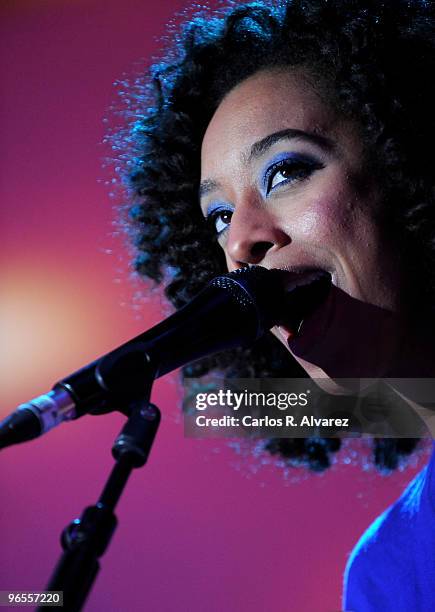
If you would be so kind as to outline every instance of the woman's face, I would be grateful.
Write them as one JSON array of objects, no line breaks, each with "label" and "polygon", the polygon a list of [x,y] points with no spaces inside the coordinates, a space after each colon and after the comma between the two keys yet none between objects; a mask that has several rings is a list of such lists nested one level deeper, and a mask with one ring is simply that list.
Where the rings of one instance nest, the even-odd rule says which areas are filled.
[{"label": "woman's face", "polygon": [[276,268],[303,276],[310,270],[321,269],[332,274],[333,289],[328,300],[303,322],[299,337],[292,339],[285,325],[272,330],[312,377],[356,377],[385,375],[398,349],[395,320],[400,313],[399,291],[400,287],[399,266],[395,252],[378,223],[381,202],[378,188],[364,162],[363,148],[357,125],[334,110],[300,70],[287,71],[275,69],[257,73],[230,91],[220,104],[207,129],[202,143],[201,206],[204,215],[214,227],[230,271],[247,264],[258,264],[270,269]]}]

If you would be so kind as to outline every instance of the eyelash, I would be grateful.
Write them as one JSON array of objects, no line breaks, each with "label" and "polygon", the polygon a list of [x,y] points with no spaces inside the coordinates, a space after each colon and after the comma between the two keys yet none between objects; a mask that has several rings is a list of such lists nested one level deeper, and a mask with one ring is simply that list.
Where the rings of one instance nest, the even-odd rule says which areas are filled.
[{"label": "eyelash", "polygon": [[227,222],[223,221],[221,222],[227,225],[218,231],[217,225],[219,218],[221,218],[223,214],[228,214],[232,216],[233,211],[227,207],[221,207],[215,209],[207,215],[207,222],[215,233],[218,238],[228,227],[231,221]]},{"label": "eyelash", "polygon": [[[313,160],[295,159],[286,158],[277,162],[268,168],[264,176],[263,182],[265,189],[266,196],[284,185],[305,179],[315,170],[323,168],[323,165]],[[291,177],[286,177],[276,185],[272,186],[273,180],[280,172],[282,173],[285,169],[290,169],[292,173]]]},{"label": "eyelash", "polygon": [[[313,171],[324,168],[323,164],[314,160],[297,158],[297,159],[287,158],[278,161],[270,166],[266,171],[264,175],[263,182],[266,196],[284,185],[306,179]],[[209,225],[219,238],[229,227],[233,210],[226,206],[217,207],[208,214],[206,220]],[[294,173],[292,177],[285,178],[276,185],[272,187],[272,183],[277,174],[288,168]],[[219,218],[225,226],[218,231],[218,226]],[[224,214],[230,215],[230,219],[226,221],[221,220]]]}]

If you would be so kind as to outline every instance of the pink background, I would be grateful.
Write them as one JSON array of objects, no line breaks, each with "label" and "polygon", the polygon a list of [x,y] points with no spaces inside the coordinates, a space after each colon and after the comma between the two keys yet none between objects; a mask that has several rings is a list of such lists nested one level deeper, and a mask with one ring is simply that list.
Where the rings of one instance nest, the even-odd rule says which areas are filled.
[{"label": "pink background", "polygon": [[[112,235],[114,215],[101,159],[109,152],[101,144],[105,129],[102,119],[116,98],[112,84],[142,58],[147,61],[158,47],[155,39],[165,33],[165,23],[186,3],[181,0],[37,0],[3,1],[0,10],[1,94],[1,289],[0,416],[5,416],[15,405],[49,389],[53,382],[153,324],[164,316],[160,299],[137,303],[133,298],[139,287],[128,276],[128,256],[120,238]],[[387,479],[342,462],[324,476],[305,477],[293,469],[287,477],[283,470],[237,454],[222,441],[185,439],[179,416],[176,376],[158,381],[153,398],[163,411],[163,422],[148,465],[134,474],[118,509],[119,525],[86,608],[91,611],[168,611],[207,612],[263,611],[332,612],[340,609],[342,574],[347,555],[363,530],[400,492],[422,463]],[[60,552],[58,539],[61,529],[97,498],[112,462],[109,449],[124,419],[118,414],[101,417],[88,417],[63,426],[40,439],[2,452],[0,465],[1,507],[0,589],[43,589]]]}]

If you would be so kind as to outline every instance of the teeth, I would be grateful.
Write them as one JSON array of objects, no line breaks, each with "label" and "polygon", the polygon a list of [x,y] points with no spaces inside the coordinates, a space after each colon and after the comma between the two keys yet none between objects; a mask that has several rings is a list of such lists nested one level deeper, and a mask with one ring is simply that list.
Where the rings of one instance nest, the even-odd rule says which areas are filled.
[{"label": "teeth", "polygon": [[291,278],[287,277],[285,282],[284,287],[286,291],[291,291],[296,287],[308,285],[314,281],[322,279],[326,277],[330,277],[330,274],[322,270],[311,270],[304,272],[293,272],[294,276]]}]

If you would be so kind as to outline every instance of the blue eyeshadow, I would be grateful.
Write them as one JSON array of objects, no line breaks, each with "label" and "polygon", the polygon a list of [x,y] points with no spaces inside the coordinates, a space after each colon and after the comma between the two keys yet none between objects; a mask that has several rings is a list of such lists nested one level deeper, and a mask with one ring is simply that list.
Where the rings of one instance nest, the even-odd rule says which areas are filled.
[{"label": "blue eyeshadow", "polygon": [[208,205],[206,212],[206,217],[208,217],[214,212],[217,210],[228,210],[232,212],[234,208],[229,204],[226,202],[222,201],[218,202],[213,202]]},{"label": "blue eyeshadow", "polygon": [[274,165],[287,160],[289,161],[302,162],[312,166],[316,165],[316,160],[311,156],[299,153],[291,152],[282,152],[267,161],[267,162],[263,167],[261,174],[261,184],[264,190],[267,188],[267,182],[270,170],[272,169]]}]

